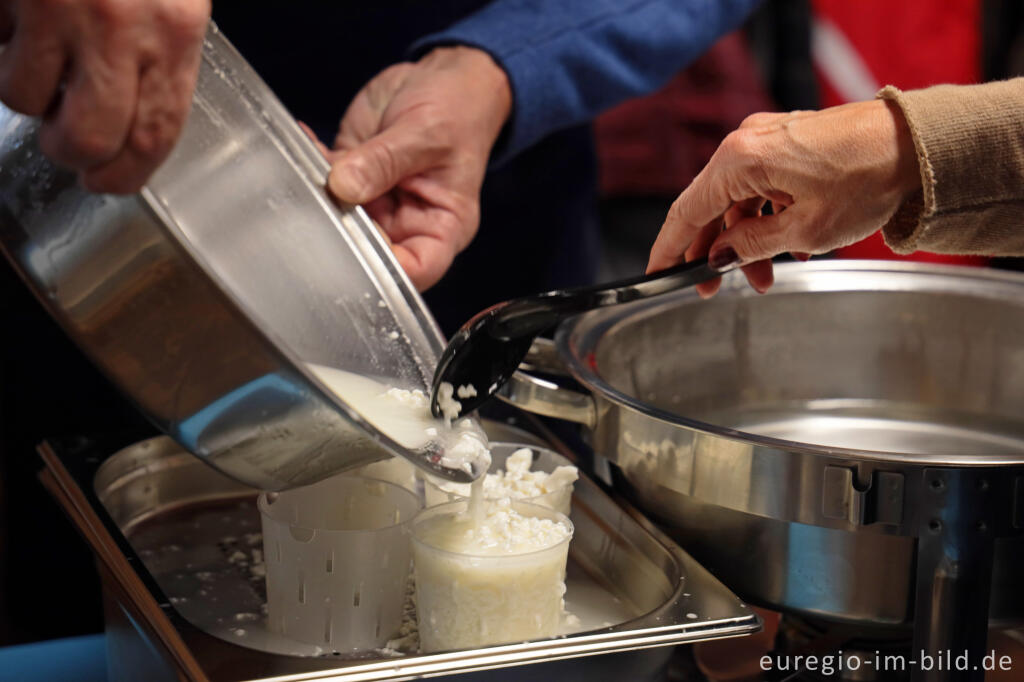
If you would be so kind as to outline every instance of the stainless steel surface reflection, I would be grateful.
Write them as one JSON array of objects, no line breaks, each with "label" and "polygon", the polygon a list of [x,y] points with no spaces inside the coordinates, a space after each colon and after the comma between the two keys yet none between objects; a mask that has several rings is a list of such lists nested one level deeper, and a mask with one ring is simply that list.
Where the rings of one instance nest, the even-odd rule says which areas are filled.
[{"label": "stainless steel surface reflection", "polygon": [[[570,601],[577,587],[587,592],[576,603],[603,601],[597,612],[619,614],[562,637],[436,654],[400,654],[393,651],[323,652],[309,646],[272,638],[262,625],[260,577],[251,573],[258,521],[254,491],[206,467],[165,436],[138,442],[108,456],[101,446],[89,443],[84,450],[58,444],[41,449],[47,470],[42,478],[95,551],[111,598],[108,639],[114,647],[139,649],[142,655],[122,658],[118,679],[262,680],[267,679],[400,680],[458,674],[460,679],[486,681],[510,680],[518,673],[504,669],[519,665],[524,678],[590,681],[652,678],[669,656],[673,644],[749,634],[760,629],[759,618],[689,556],[632,509],[623,509],[584,476],[575,487],[572,518],[576,531],[571,547]],[[536,439],[506,425],[485,423],[490,437],[537,443]]]},{"label": "stainless steel surface reflection", "polygon": [[[934,619],[934,633],[953,627],[950,594],[959,593],[972,618],[1015,621],[1024,617],[1024,589],[1016,579],[1024,567],[1024,275],[986,270],[878,262],[826,261],[776,266],[776,286],[765,296],[756,295],[739,276],[727,277],[721,293],[709,302],[685,293],[584,315],[561,326],[555,341],[564,366],[590,392],[573,392],[553,382],[522,375],[506,389],[505,399],[527,409],[578,421],[588,427],[594,450],[612,462],[618,487],[741,595],[759,603],[816,616],[871,625],[905,626],[915,619]],[[942,602],[950,618],[943,620],[935,609]]]},{"label": "stainless steel surface reflection", "polygon": [[37,151],[37,121],[0,108],[0,247],[54,318],[155,424],[196,455],[239,480],[264,489],[281,489],[311,483],[334,472],[398,453],[446,478],[465,476],[439,467],[431,453],[407,453],[332,394],[305,368],[311,362],[375,377],[406,388],[426,388],[443,343],[435,323],[367,215],[358,207],[337,208],[323,189],[328,165],[269,90],[214,26],[207,37],[191,115],[176,149],[139,196],[90,195],[77,186],[74,175],[56,168]]}]

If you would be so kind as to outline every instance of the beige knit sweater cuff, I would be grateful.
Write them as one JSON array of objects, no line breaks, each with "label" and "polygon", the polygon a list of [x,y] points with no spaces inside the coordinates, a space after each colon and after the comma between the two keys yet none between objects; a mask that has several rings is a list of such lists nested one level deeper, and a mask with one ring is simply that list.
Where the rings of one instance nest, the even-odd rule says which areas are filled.
[{"label": "beige knit sweater cuff", "polygon": [[1011,80],[971,86],[942,85],[920,90],[903,92],[892,86],[884,87],[876,96],[896,102],[906,118],[917,151],[923,191],[904,204],[883,228],[886,241],[895,252],[904,253],[923,250],[942,253],[1024,255],[1024,77]]}]

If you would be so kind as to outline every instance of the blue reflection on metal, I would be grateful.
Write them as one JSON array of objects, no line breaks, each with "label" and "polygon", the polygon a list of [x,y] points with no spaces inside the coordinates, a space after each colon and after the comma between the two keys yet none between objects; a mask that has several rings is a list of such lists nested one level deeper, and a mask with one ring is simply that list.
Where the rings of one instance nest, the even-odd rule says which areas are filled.
[{"label": "blue reflection on metal", "polygon": [[851,579],[852,567],[835,554],[835,543],[831,542],[831,535],[840,531],[791,522],[788,526],[788,556],[785,586],[786,601],[793,606],[816,611],[841,612],[845,605],[841,602],[842,591],[833,589],[835,585],[845,585]]},{"label": "blue reflection on metal", "polygon": [[[309,398],[308,391],[303,390],[302,385],[285,375],[269,373],[236,388],[180,423],[177,435],[179,442],[190,451],[197,452],[204,436],[221,434],[231,429],[258,421],[264,421],[279,414],[283,405],[287,408],[302,406]],[[268,412],[268,406],[275,406],[275,415]]]}]

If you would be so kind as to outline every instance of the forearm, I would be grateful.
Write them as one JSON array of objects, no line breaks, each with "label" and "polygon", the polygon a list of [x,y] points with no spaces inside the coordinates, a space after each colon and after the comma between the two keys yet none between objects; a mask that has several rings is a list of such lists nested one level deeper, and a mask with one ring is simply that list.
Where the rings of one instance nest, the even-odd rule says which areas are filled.
[{"label": "forearm", "polygon": [[902,206],[883,230],[887,243],[897,252],[907,253],[919,250],[947,253],[1024,255],[1024,230],[1020,218],[1024,205],[1024,77],[1012,80],[972,86],[940,86],[916,91],[902,92],[892,87],[884,88],[878,96],[895,102],[901,109],[913,136],[920,168],[922,192]]},{"label": "forearm", "polygon": [[552,132],[590,120],[600,112],[628,98],[653,91],[725,33],[737,27],[760,0],[558,0],[498,0],[447,30],[418,41],[412,49],[419,55],[436,45],[465,44],[485,50],[507,72],[513,93],[513,112],[491,160],[499,163]]}]

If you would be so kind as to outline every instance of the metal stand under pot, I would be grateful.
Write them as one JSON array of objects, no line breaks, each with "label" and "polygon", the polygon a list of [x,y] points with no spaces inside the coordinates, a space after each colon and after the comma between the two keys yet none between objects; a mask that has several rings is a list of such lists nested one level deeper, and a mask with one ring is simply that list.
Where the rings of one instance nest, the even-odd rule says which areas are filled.
[{"label": "metal stand under pot", "polygon": [[[521,373],[504,390],[503,398],[527,410],[581,422],[596,453],[610,462],[616,485],[726,583],[750,601],[808,618],[886,632],[907,632],[912,680],[982,680],[988,624],[1014,623],[1024,617],[1024,592],[1018,582],[1024,562],[1024,276],[993,271],[899,263],[828,261],[777,266],[775,287],[763,297],[750,290],[740,276],[728,277],[718,297],[706,302],[687,292],[584,315],[559,327],[554,347],[532,355],[535,366],[569,373],[590,392],[584,393]],[[967,669],[954,660],[966,651]]]}]

